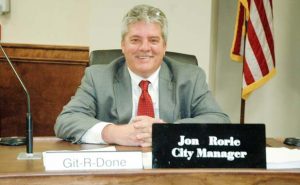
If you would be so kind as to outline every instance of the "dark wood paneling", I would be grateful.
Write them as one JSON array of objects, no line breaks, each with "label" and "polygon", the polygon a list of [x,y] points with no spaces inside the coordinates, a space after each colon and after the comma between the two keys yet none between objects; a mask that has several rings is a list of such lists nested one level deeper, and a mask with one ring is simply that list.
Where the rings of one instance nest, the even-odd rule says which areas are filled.
[{"label": "dark wood paneling", "polygon": [[[31,98],[31,108],[33,123],[33,132],[34,136],[50,136],[54,135],[53,128],[56,118],[64,105],[68,102],[80,83],[85,67],[88,66],[88,56],[89,54],[88,47],[64,46],[31,45],[27,44],[13,44],[5,43],[3,46],[28,90]],[[27,106],[25,93],[9,65],[1,53],[0,58],[0,136],[25,136]]]}]

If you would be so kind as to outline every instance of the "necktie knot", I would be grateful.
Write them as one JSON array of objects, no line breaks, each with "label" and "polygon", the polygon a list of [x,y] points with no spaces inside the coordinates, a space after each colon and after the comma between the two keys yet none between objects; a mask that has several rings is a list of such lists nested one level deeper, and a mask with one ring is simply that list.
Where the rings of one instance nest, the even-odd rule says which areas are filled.
[{"label": "necktie knot", "polygon": [[142,80],[139,84],[139,85],[143,92],[144,91],[148,91],[148,85],[151,83],[147,80]]}]

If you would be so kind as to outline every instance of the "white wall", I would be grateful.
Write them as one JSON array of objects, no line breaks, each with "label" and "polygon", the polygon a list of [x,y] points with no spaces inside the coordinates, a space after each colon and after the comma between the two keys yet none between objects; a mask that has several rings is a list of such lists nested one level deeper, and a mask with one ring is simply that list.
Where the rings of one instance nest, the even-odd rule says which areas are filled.
[{"label": "white wall", "polygon": [[[300,56],[300,38],[299,34],[300,26],[299,18],[300,14],[298,10],[300,6],[300,1],[290,0],[280,1],[282,0],[273,0],[274,14],[274,34],[277,75],[273,78],[265,85],[254,92],[246,102],[245,122],[252,123],[266,123],[266,128],[267,136],[277,137],[294,136],[300,136],[300,81],[300,64],[299,60]],[[229,56],[233,34],[237,5],[235,1],[219,1],[219,14],[217,59],[216,78],[216,96],[218,101],[222,106],[230,115],[233,122],[239,122],[240,99],[241,77],[242,65],[231,61]]]},{"label": "white wall", "polygon": [[0,22],[2,26],[2,42],[19,43],[45,44],[64,45],[76,45],[87,46],[89,42],[88,32],[89,28],[88,20],[89,14],[89,1],[85,0],[11,0],[11,10],[9,14],[4,15],[0,15]]}]

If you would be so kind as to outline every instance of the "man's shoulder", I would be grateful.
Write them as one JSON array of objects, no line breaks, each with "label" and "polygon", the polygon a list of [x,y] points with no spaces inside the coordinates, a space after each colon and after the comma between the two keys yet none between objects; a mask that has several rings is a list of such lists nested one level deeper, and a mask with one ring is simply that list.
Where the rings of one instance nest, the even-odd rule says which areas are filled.
[{"label": "man's shoulder", "polygon": [[176,60],[164,60],[164,62],[174,76],[177,77],[175,76],[179,77],[188,75],[189,76],[194,76],[191,74],[203,73],[204,75],[204,70],[200,67],[196,65],[192,64],[183,63]]}]

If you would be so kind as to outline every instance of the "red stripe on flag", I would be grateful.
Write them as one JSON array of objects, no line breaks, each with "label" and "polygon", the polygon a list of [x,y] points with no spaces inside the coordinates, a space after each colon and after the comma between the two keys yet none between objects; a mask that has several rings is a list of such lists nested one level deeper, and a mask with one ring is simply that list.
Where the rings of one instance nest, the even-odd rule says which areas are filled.
[{"label": "red stripe on flag", "polygon": [[253,0],[247,0],[248,2],[248,10],[250,10],[251,6],[252,1],[251,3],[251,1]]},{"label": "red stripe on flag", "polygon": [[[248,36],[249,42],[255,56],[261,71],[262,75],[264,76],[269,73],[269,71],[266,59],[258,38],[255,32],[255,30],[251,21],[249,21],[248,24]],[[250,64],[251,66],[251,62],[257,62],[255,61],[248,61]]]},{"label": "red stripe on flag", "polygon": [[244,38],[242,37],[243,29],[242,29],[244,22],[245,12],[244,8],[241,4],[240,6],[240,11],[238,19],[237,27],[236,38],[236,42],[235,40],[234,46],[233,53],[237,55],[241,55],[241,52],[240,54],[242,40],[240,40]]},{"label": "red stripe on flag", "polygon": [[274,43],[271,30],[270,27],[266,13],[263,1],[259,0],[255,0],[254,2],[255,2],[259,15],[261,22],[262,23],[265,34],[267,41],[267,42],[269,46],[273,61],[274,63],[275,59],[274,48]]},{"label": "red stripe on flag", "polygon": [[254,81],[255,83],[255,80],[252,75],[251,71],[248,65],[248,63],[244,57],[243,73],[245,81],[247,85],[252,84]]}]

